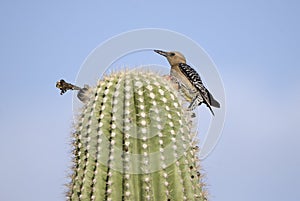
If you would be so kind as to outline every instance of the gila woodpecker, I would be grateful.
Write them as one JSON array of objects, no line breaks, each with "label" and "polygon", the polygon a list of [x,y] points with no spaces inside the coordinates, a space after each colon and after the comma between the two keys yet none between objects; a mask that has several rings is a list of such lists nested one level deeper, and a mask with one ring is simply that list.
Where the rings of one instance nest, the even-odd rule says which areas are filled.
[{"label": "gila woodpecker", "polygon": [[211,107],[212,106],[220,109],[220,104],[215,100],[210,92],[205,88],[199,75],[193,68],[186,64],[186,60],[183,54],[179,52],[174,51],[170,52],[167,52],[159,50],[153,50],[157,53],[167,58],[168,61],[171,66],[171,72],[170,70],[171,79],[178,84],[178,88],[185,98],[189,103],[190,101],[189,110],[193,110],[199,105],[205,103],[214,116],[214,113]]}]

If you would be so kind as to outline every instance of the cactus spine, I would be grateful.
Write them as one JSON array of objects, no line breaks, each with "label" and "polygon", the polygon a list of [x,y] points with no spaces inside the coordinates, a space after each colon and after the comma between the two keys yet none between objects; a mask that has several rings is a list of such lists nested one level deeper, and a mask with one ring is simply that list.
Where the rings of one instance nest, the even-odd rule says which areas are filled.
[{"label": "cactus spine", "polygon": [[99,81],[96,87],[86,95],[90,98],[85,104],[75,126],[74,137],[74,165],[72,170],[71,181],[69,185],[68,196],[68,201],[122,201],[179,201],[206,200],[197,157],[197,150],[193,142],[195,135],[192,128],[191,114],[184,107],[179,96],[168,81],[155,73],[132,71],[127,71],[112,74]]}]

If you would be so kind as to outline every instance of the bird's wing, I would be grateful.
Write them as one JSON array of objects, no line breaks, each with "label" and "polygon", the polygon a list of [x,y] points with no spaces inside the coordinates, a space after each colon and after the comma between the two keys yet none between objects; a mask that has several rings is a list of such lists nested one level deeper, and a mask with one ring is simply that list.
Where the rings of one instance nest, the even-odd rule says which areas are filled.
[{"label": "bird's wing", "polygon": [[205,88],[203,84],[200,76],[193,68],[188,65],[184,63],[180,63],[179,66],[179,68],[184,75],[189,78],[189,80],[197,90],[199,90],[200,93],[205,103],[209,108],[211,104],[211,97],[209,91]]},{"label": "bird's wing", "polygon": [[180,63],[179,66],[179,68],[184,75],[189,78],[191,79],[189,80],[193,80],[192,85],[194,81],[198,83],[203,84],[200,76],[193,68],[188,65],[184,63]]}]

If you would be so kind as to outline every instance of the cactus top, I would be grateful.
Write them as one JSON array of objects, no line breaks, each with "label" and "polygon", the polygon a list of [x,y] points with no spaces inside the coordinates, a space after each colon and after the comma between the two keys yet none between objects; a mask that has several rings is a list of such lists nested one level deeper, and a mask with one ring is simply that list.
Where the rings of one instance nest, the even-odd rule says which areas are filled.
[{"label": "cactus top", "polygon": [[89,90],[85,94],[88,98],[75,124],[74,141],[74,164],[68,196],[69,200],[109,200],[113,201],[124,200],[160,200],[164,201],[189,200],[205,200],[200,177],[198,161],[195,146],[193,141],[195,134],[191,118],[191,113],[186,110],[180,96],[169,81],[157,74],[149,72],[131,71],[123,71],[107,76],[98,82],[97,86]]}]

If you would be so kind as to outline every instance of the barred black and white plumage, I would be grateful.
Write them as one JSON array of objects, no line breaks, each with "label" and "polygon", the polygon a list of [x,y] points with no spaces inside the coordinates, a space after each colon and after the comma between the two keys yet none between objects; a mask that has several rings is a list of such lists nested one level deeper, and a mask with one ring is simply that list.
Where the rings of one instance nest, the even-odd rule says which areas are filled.
[{"label": "barred black and white plumage", "polygon": [[200,76],[193,68],[188,65],[184,63],[179,63],[178,65],[180,70],[188,79],[193,85],[200,93],[201,98],[202,96],[202,101],[199,101],[199,97],[196,96],[195,98],[189,107],[193,107],[193,103],[196,101],[200,103],[197,105],[201,105],[204,102],[209,108],[213,114],[214,114],[211,108],[211,106],[213,106],[219,108],[220,106],[220,104],[216,101],[208,90],[204,86]]},{"label": "barred black and white plumage", "polygon": [[174,77],[179,86],[179,88],[183,88],[183,92],[188,92],[193,97],[189,107],[190,110],[194,110],[198,105],[205,103],[209,108],[213,115],[215,114],[210,106],[220,108],[220,104],[214,99],[212,95],[204,85],[199,74],[191,67],[187,63],[186,65],[186,60],[184,56],[179,52],[167,52],[159,50],[153,50],[157,53],[166,57],[171,65],[171,76]]}]

